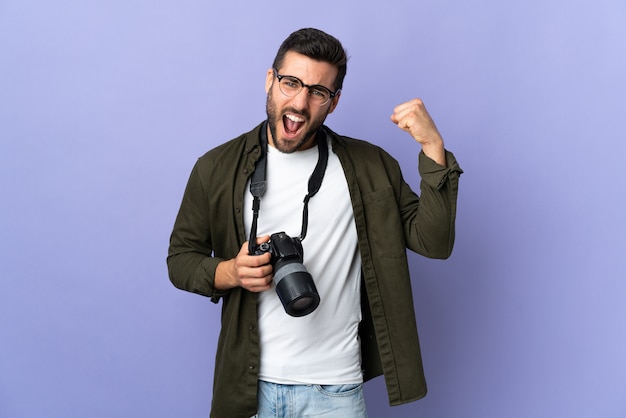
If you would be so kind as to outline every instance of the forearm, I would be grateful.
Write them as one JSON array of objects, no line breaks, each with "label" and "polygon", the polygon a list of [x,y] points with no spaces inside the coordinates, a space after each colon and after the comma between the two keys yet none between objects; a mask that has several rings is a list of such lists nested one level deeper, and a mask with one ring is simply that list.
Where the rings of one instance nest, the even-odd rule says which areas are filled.
[{"label": "forearm", "polygon": [[224,291],[238,286],[237,275],[235,264],[235,259],[225,260],[217,264],[215,272],[214,281],[214,288],[220,291]]},{"label": "forearm", "polygon": [[[407,246],[414,251],[431,258],[447,258],[451,254],[455,237],[455,229],[456,207],[459,175],[462,171],[451,153],[445,152],[446,165],[444,166],[431,159],[424,153],[419,156],[420,166],[421,184],[419,202],[415,211],[414,202],[402,204],[407,240]],[[405,194],[410,197],[410,191]]]},{"label": "forearm", "polygon": [[447,167],[446,156],[446,150],[445,152],[443,141],[437,141],[433,143],[422,144],[422,150],[424,154],[435,162],[439,165],[443,167]]},{"label": "forearm", "polygon": [[224,260],[195,252],[190,251],[188,252],[179,252],[170,254],[167,259],[168,271],[170,280],[174,286],[180,289],[213,298],[219,298],[223,294],[223,289],[217,288],[215,283],[217,266]]}]

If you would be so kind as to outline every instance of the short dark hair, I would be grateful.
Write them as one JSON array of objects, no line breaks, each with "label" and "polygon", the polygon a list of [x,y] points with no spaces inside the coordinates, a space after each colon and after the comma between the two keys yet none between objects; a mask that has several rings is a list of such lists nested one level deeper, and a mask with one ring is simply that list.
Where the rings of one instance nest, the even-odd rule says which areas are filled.
[{"label": "short dark hair", "polygon": [[305,28],[294,32],[285,39],[279,49],[273,63],[273,67],[278,70],[282,65],[286,53],[290,51],[296,52],[318,61],[327,62],[338,67],[338,73],[334,85],[335,90],[342,88],[344,78],[346,74],[348,57],[346,52],[339,40],[332,36],[320,30],[312,28]]}]

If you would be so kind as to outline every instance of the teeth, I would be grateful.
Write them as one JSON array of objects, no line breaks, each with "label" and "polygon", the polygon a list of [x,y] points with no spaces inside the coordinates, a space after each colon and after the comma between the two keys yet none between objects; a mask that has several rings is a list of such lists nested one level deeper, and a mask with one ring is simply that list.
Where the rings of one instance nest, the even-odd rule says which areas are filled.
[{"label": "teeth", "polygon": [[306,121],[304,119],[304,118],[299,117],[294,115],[288,114],[285,116],[292,121],[298,123]]}]

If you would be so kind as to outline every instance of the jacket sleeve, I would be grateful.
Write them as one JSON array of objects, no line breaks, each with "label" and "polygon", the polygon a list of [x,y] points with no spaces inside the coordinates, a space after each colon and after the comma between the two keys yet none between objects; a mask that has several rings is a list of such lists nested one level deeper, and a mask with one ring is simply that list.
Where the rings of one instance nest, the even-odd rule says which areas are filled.
[{"label": "jacket sleeve", "polygon": [[455,223],[459,176],[462,172],[453,154],[446,150],[446,167],[440,166],[422,152],[419,155],[419,172],[421,177],[420,194],[416,208],[414,194],[406,183],[403,184],[399,198],[400,209],[405,231],[406,244],[409,249],[427,257],[443,259],[448,258],[451,254],[455,238]]},{"label": "jacket sleeve", "polygon": [[211,238],[211,217],[208,193],[206,186],[203,182],[198,163],[196,163],[189,178],[170,239],[167,261],[169,277],[175,287],[187,291],[210,297],[216,303],[226,292],[217,291],[214,286],[215,271],[217,266],[224,259],[214,256],[213,252],[214,248]]}]

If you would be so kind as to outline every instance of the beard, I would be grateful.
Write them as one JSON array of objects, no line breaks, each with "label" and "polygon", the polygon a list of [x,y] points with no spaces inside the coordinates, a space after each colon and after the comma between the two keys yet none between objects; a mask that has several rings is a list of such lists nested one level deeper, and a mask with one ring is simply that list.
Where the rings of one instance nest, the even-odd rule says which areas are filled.
[{"label": "beard", "polygon": [[[267,94],[266,107],[267,118],[272,140],[272,145],[279,151],[285,153],[292,153],[298,151],[314,137],[316,133],[322,125],[328,113],[324,114],[317,120],[311,120],[310,114],[307,110],[299,111],[290,107],[284,109],[283,114],[279,115],[276,104],[273,99],[272,90]],[[308,130],[302,133],[301,139],[294,143],[278,137],[277,130],[277,124],[283,124],[283,116],[285,112],[289,112],[299,115],[307,121],[311,122]]]}]

